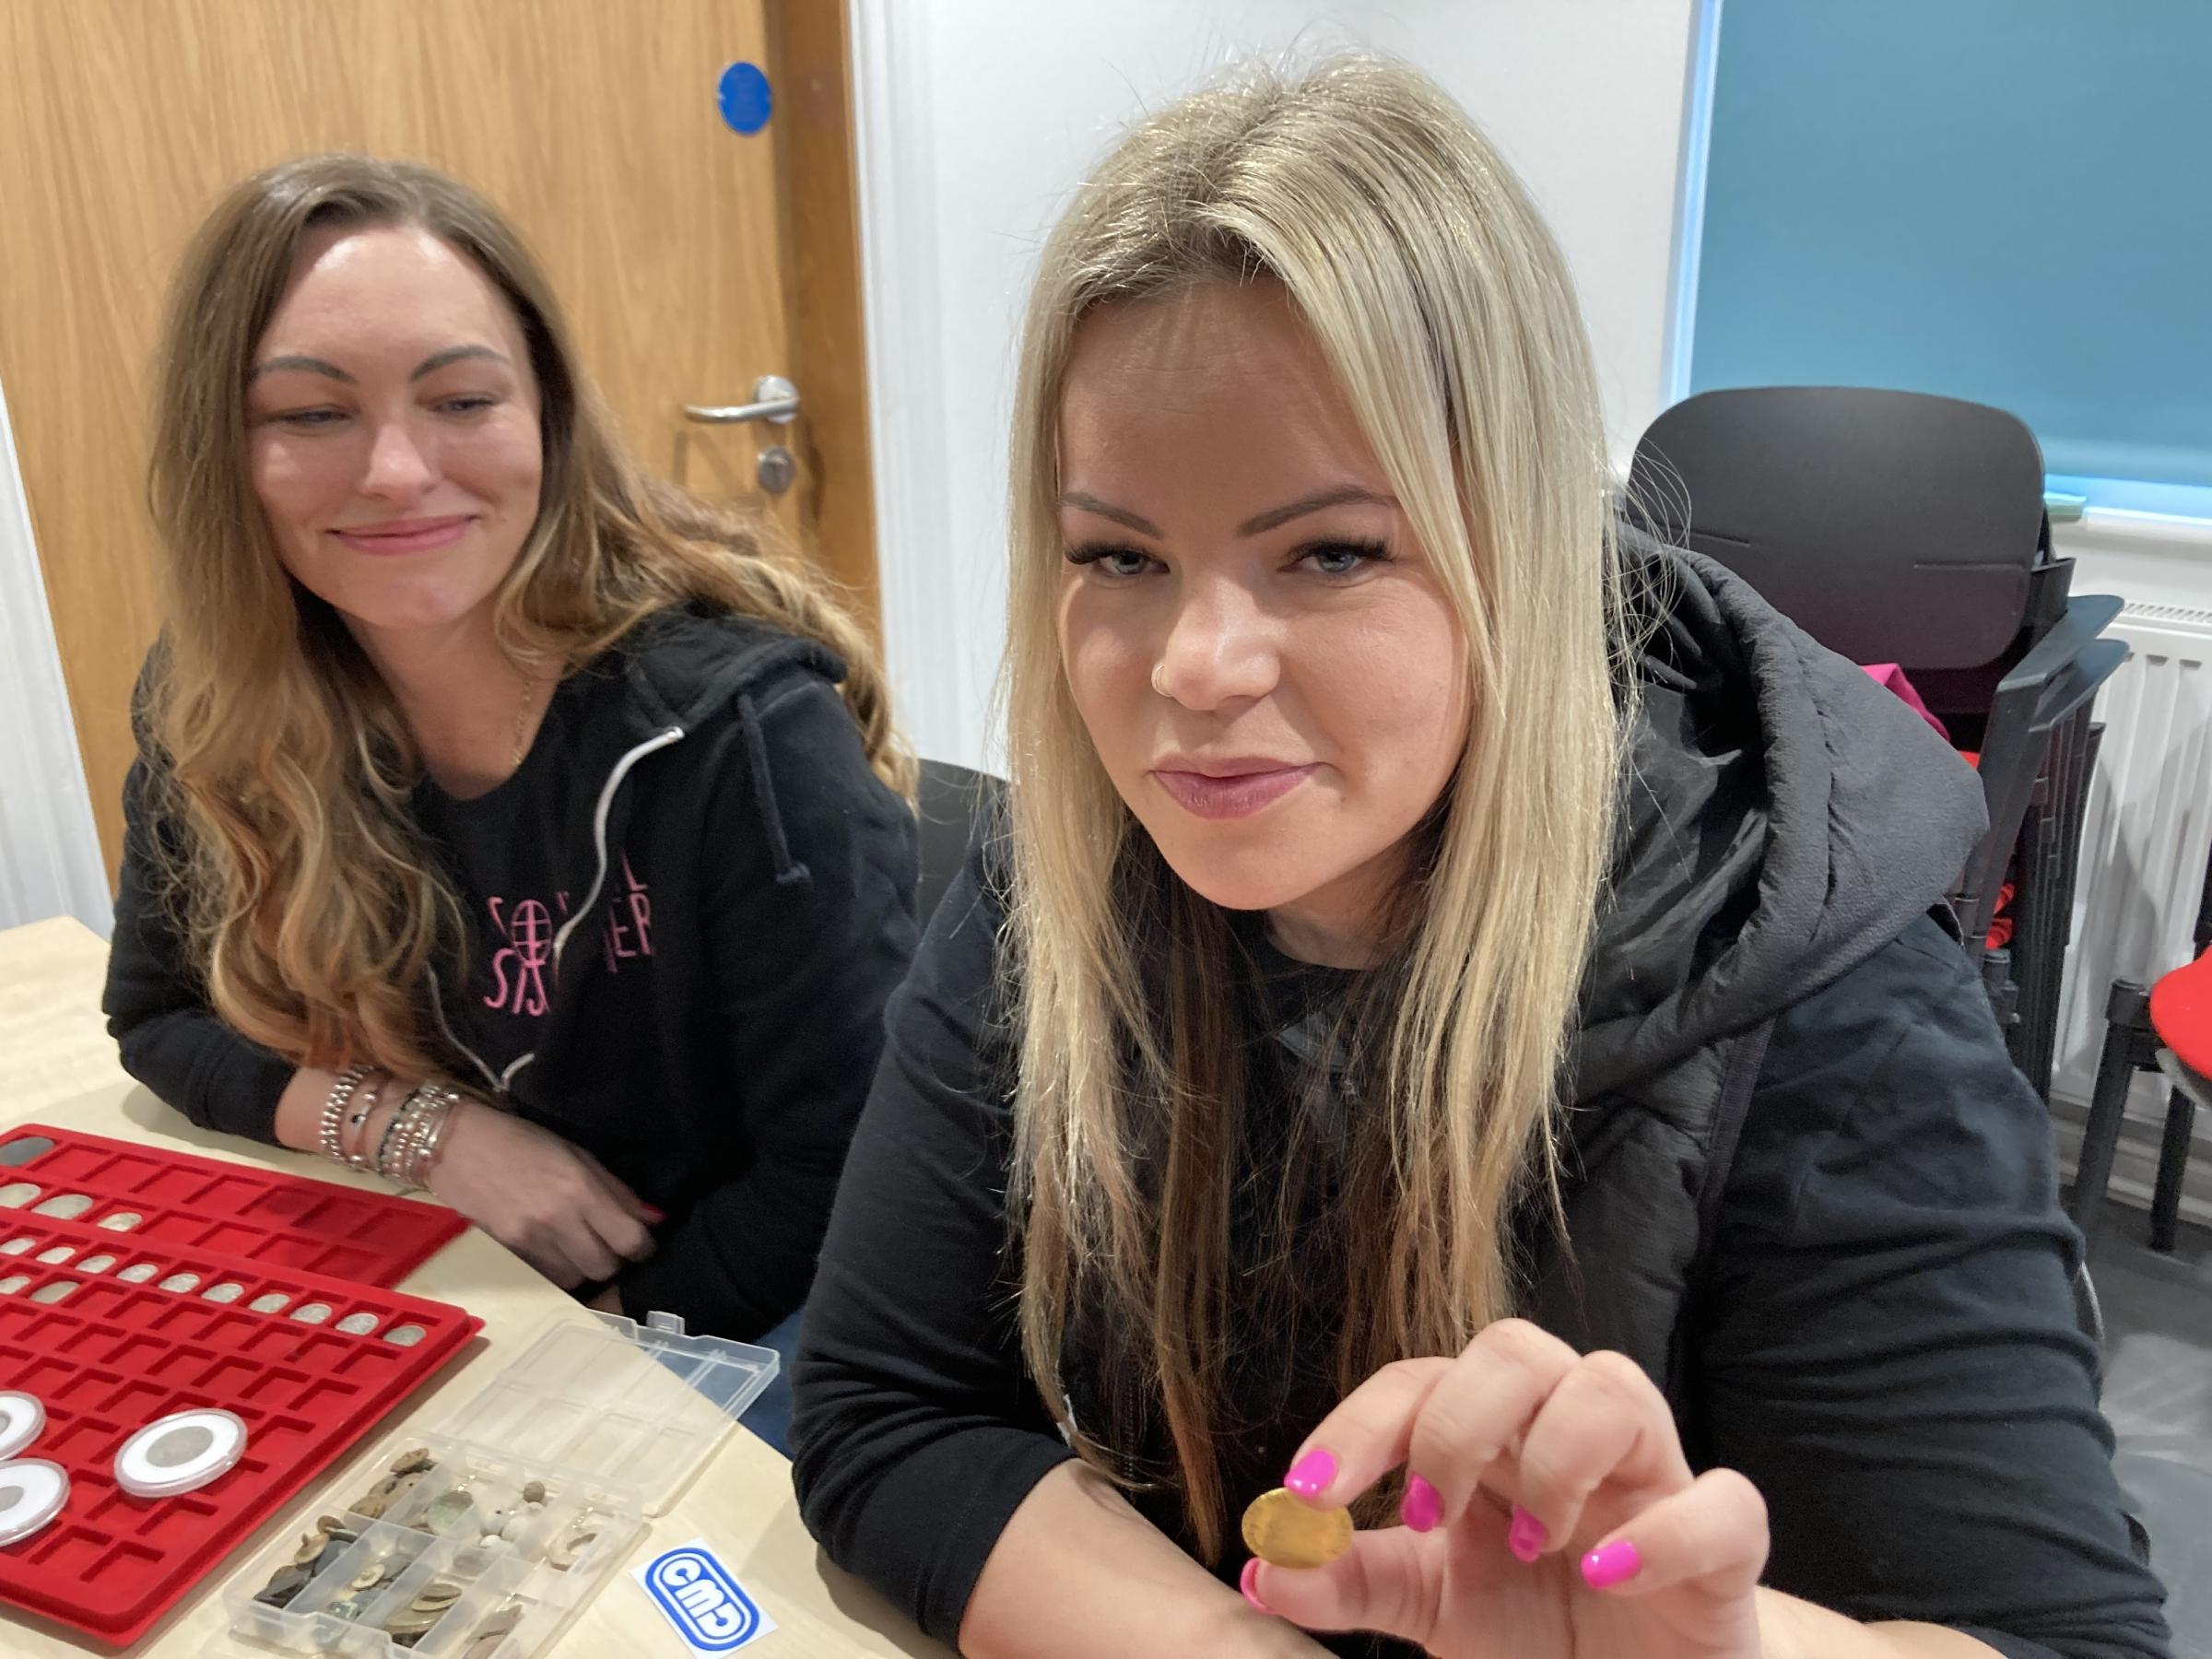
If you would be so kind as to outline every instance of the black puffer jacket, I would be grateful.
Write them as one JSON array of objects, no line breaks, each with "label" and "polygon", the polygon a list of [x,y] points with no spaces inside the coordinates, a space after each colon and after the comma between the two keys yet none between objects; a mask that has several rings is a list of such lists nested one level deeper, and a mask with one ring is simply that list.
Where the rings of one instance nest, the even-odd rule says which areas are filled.
[{"label": "black puffer jacket", "polygon": [[[1580,1347],[1624,1349],[1665,1385],[1693,1463],[1739,1468],[1763,1490],[1773,1519],[1770,1584],[1864,1618],[1918,1619],[1971,1632],[2013,1659],[2147,1659],[2167,1652],[2159,1586],[2134,1559],[2095,1394],[2095,1355],[2076,1329],[2070,1285],[2080,1241],[2057,1207],[2052,1133],[2040,1101],[2013,1067],[1942,902],[1983,821],[1972,774],[1911,711],[1706,560],[1641,547],[1669,603],[1643,659],[1644,715],[1625,784],[1628,829],[1593,959],[1577,1044],[1566,1252],[1532,1227],[1530,1314]],[[1041,1476],[1069,1455],[1020,1360],[1006,1253],[1006,1037],[994,1005],[1003,850],[986,843],[935,917],[890,1015],[890,1041],[833,1216],[796,1370],[795,1472],[806,1520],[830,1553],[948,1641],[1005,1522]],[[1233,1421],[1218,1439],[1230,1514],[1270,1486],[1334,1398],[1336,1321],[1324,1288],[1300,1316],[1232,1333]],[[1261,1146],[1332,1094],[1300,1057],[1349,976],[1289,962],[1255,939],[1257,1008],[1277,1036],[1275,1086],[1251,1089],[1243,1135]],[[1105,1420],[1099,1358],[1077,1350],[1064,1366],[1067,1409],[1092,1430]],[[1172,1487],[1135,1500],[1172,1537],[1189,1534]],[[1115,1448],[1160,1467],[1163,1445]],[[1357,1654],[1383,1645],[1351,1636],[1332,1644]],[[1232,1216],[1232,1254],[1255,1236]]]}]

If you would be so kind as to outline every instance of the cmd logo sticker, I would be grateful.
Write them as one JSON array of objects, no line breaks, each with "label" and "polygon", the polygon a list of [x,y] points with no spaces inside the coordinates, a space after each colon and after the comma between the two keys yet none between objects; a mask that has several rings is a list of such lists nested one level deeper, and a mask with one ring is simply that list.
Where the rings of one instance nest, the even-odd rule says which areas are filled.
[{"label": "cmd logo sticker", "polygon": [[696,1653],[721,1654],[740,1648],[776,1628],[700,1538],[665,1552],[633,1573]]}]

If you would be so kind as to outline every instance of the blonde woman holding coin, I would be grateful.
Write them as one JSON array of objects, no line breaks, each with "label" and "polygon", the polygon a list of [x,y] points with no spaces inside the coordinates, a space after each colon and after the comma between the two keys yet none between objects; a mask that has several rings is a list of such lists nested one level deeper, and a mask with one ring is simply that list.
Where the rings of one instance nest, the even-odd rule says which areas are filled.
[{"label": "blonde woman holding coin", "polygon": [[2051,1134],[1947,926],[1944,898],[1980,828],[1973,781],[1921,721],[1716,567],[1617,526],[1587,347],[1559,253],[1507,168],[1445,97],[1410,69],[1354,58],[1290,80],[1259,72],[1149,119],[1087,182],[1045,249],[1026,329],[1013,437],[1008,806],[924,939],[834,1211],[799,1353],[794,1468],[806,1517],[830,1554],[970,1655],[1431,1653],[1521,1659],[2113,1659],[2165,1653],[2159,1587],[2134,1558],[2069,1284],[2080,1245],[2056,1208]]}]

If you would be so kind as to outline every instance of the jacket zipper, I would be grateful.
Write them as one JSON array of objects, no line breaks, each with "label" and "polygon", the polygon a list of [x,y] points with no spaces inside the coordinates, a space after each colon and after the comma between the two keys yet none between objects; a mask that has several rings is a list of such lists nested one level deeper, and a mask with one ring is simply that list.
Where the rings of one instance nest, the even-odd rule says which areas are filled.
[{"label": "jacket zipper", "polygon": [[645,756],[680,741],[686,735],[681,726],[671,726],[632,747],[617,761],[605,782],[594,812],[593,830],[596,865],[594,879],[582,901],[555,935],[552,956],[557,982],[562,953],[569,938],[594,905],[604,885],[608,866],[606,829],[613,797],[630,769]]},{"label": "jacket zipper", "polygon": [[[562,951],[572,932],[590,912],[604,886],[608,865],[606,830],[614,796],[629,770],[645,756],[680,741],[686,735],[682,726],[670,726],[629,749],[617,760],[604,783],[594,812],[593,831],[596,869],[583,902],[574,911],[555,935],[552,955],[557,986]],[[447,1018],[434,967],[428,971],[434,1014],[446,1039],[476,1065],[498,1096],[504,1097],[514,1076],[535,1059],[535,1051],[519,1055],[502,1074],[494,1073],[487,1062],[457,1036]]]}]

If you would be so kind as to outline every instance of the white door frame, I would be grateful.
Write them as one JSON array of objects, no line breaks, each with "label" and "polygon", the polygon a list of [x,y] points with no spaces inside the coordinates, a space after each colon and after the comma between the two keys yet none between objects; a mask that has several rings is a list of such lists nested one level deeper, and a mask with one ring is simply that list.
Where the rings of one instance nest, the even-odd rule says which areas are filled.
[{"label": "white door frame", "polygon": [[112,926],[112,900],[56,641],[48,606],[4,394],[0,392],[0,928],[68,913],[106,937]]}]

